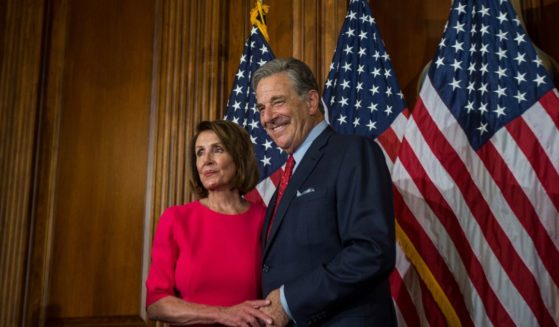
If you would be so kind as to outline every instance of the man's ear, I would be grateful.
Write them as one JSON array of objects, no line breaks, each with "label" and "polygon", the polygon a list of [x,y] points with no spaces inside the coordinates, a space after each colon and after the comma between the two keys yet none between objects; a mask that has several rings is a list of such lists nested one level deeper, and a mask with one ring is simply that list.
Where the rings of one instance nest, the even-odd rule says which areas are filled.
[{"label": "man's ear", "polygon": [[314,90],[309,90],[307,96],[308,114],[312,116],[320,112],[319,105],[320,97],[318,91]]}]

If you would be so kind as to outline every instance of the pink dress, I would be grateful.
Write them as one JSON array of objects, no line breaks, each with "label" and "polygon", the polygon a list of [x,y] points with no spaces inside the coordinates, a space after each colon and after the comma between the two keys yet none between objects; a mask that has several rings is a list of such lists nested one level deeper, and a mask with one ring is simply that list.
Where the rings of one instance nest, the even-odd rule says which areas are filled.
[{"label": "pink dress", "polygon": [[229,215],[215,212],[204,206],[198,200],[185,205],[170,207],[162,215],[158,224],[152,247],[150,271],[146,282],[147,292],[146,307],[166,296],[175,296],[190,302],[211,305],[229,306],[248,300],[261,298],[261,252],[260,239],[266,208],[257,204],[252,204],[247,212],[241,214]]}]

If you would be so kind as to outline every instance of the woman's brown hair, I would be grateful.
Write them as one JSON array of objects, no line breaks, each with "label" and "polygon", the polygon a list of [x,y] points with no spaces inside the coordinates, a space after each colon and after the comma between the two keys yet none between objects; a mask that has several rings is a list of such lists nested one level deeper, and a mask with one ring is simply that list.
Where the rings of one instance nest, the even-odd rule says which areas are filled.
[{"label": "woman's brown hair", "polygon": [[190,154],[190,172],[189,181],[195,192],[199,198],[204,198],[208,196],[208,190],[203,186],[198,173],[196,165],[196,159],[195,146],[198,136],[205,131],[213,131],[219,138],[225,149],[232,158],[236,168],[236,173],[233,179],[232,183],[239,191],[242,196],[255,187],[259,179],[258,167],[254,152],[252,143],[248,134],[245,129],[233,122],[225,120],[216,120],[214,121],[203,121],[198,124],[196,128],[196,132],[191,141]]}]

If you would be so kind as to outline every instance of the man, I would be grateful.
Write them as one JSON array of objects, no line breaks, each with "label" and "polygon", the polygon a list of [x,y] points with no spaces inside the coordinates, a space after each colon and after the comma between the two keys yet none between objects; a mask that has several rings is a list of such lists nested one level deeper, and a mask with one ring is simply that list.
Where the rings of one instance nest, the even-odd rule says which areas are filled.
[{"label": "man", "polygon": [[[395,243],[391,183],[382,152],[375,142],[359,136],[337,135],[325,121],[316,79],[307,65],[295,58],[271,60],[254,73],[253,81],[261,123],[275,143],[294,158],[294,167],[284,192],[279,186],[268,207],[263,235],[263,269],[262,279],[263,291],[272,304],[262,309],[274,319],[274,325],[283,326],[294,323],[298,326],[394,326],[396,322],[389,286],[388,278],[395,261]],[[282,193],[280,201],[276,204],[278,193]]]}]

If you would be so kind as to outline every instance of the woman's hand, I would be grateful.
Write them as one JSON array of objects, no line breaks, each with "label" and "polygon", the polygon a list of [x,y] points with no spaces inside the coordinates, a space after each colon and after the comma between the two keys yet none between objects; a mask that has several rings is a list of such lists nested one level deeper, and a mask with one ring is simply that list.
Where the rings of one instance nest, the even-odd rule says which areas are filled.
[{"label": "woman's hand", "polygon": [[217,318],[218,323],[228,326],[235,327],[240,326],[244,327],[248,326],[253,327],[258,327],[263,326],[266,324],[271,325],[273,322],[270,316],[259,310],[259,308],[270,305],[270,300],[251,300],[253,301],[248,301],[229,307],[221,307],[218,309]]}]

